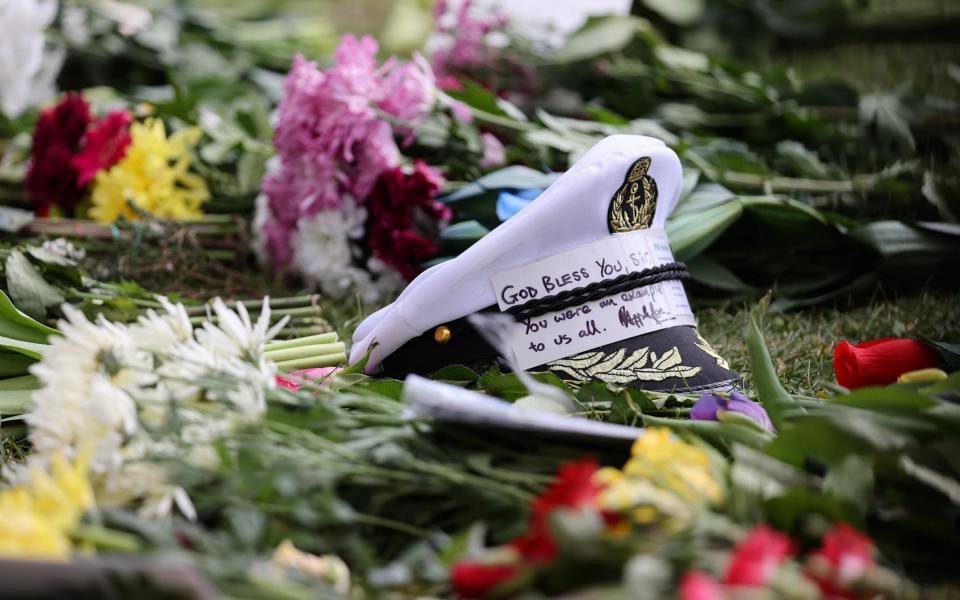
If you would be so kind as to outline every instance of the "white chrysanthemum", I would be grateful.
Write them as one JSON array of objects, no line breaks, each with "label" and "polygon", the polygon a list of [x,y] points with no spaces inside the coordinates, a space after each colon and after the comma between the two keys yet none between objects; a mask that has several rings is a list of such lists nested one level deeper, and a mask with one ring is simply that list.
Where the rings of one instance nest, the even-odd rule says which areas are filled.
[{"label": "white chrysanthemum", "polygon": [[368,296],[372,281],[369,273],[353,265],[354,253],[350,240],[363,238],[367,212],[350,197],[344,197],[339,209],[322,211],[300,222],[291,244],[293,252],[293,267],[309,282],[318,285],[326,295],[341,298],[355,291]]},{"label": "white chrysanthemum", "polygon": [[78,261],[83,260],[86,256],[86,252],[84,248],[79,248],[63,237],[52,240],[48,240],[44,241],[41,247],[45,250],[70,261]]},{"label": "white chrysanthemum", "polygon": [[159,313],[152,309],[138,319],[137,324],[133,329],[133,333],[137,338],[140,346],[155,353],[164,353],[177,345],[190,341],[193,337],[193,328],[186,310],[182,304],[173,305],[165,296],[157,298],[165,312]]},{"label": "white chrysanthemum", "polygon": [[64,54],[61,49],[54,49],[46,43],[45,32],[55,18],[58,8],[57,0],[0,0],[0,81],[0,110],[12,119],[19,116],[22,112],[51,98],[56,94],[55,81],[63,62]]},{"label": "white chrysanthemum", "polygon": [[213,448],[215,440],[262,417],[266,409],[265,392],[275,386],[276,365],[263,356],[264,344],[282,328],[284,321],[271,327],[268,298],[256,324],[241,304],[234,313],[219,299],[212,305],[219,323],[206,322],[195,330],[184,308],[159,297],[162,311],[151,311],[130,326],[110,322],[101,317],[94,323],[68,304],[63,307],[66,319],[58,324],[64,336],[53,338],[42,360],[31,369],[42,385],[33,395],[34,406],[26,417],[34,449],[29,464],[44,463],[57,451],[71,455],[83,448],[93,449],[91,467],[98,503],[108,506],[135,503],[151,515],[167,514],[174,506],[189,518],[194,510],[184,491],[168,481],[162,459],[182,459],[200,468],[215,468],[219,459]]}]

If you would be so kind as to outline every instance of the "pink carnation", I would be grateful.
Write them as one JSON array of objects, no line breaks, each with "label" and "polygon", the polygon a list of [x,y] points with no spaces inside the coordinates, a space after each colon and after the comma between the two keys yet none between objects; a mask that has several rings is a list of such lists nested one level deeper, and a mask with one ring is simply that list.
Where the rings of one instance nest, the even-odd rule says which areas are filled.
[{"label": "pink carnation", "polygon": [[450,74],[463,73],[473,73],[483,69],[490,69],[496,61],[499,53],[497,49],[489,45],[487,40],[490,33],[502,30],[506,25],[506,16],[499,12],[483,16],[473,9],[473,0],[464,0],[455,12],[449,11],[446,0],[441,0],[436,3],[434,8],[435,30],[439,38],[444,39],[446,43],[431,55],[433,67],[444,89],[457,89],[461,84]]},{"label": "pink carnation", "polygon": [[289,243],[301,218],[340,206],[342,197],[349,195],[361,202],[367,197],[381,172],[399,164],[399,152],[394,136],[400,133],[412,139],[411,131],[397,131],[381,117],[381,112],[411,123],[421,122],[431,110],[435,91],[435,81],[431,71],[422,64],[402,63],[392,59],[378,66],[376,58],[378,47],[374,38],[345,35],[335,53],[335,66],[323,71],[300,55],[296,56],[284,84],[284,97],[280,104],[275,139],[280,168],[264,177],[263,190],[268,199],[269,217],[264,230],[270,255],[279,266],[287,266],[291,255]]}]

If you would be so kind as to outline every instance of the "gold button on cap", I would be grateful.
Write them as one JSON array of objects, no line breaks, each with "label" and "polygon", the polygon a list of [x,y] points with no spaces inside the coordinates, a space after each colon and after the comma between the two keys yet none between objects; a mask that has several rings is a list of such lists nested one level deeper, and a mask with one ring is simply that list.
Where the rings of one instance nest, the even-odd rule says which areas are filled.
[{"label": "gold button on cap", "polygon": [[445,325],[441,325],[436,328],[434,332],[434,338],[437,343],[441,344],[445,344],[449,342],[452,337],[452,333],[450,329]]}]

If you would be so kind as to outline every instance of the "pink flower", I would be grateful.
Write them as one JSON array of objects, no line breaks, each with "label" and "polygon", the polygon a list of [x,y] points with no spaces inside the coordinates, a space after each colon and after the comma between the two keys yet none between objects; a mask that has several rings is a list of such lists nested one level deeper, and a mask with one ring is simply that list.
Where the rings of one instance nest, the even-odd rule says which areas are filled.
[{"label": "pink flower", "polygon": [[445,83],[443,89],[454,89],[459,86],[459,82],[451,84],[450,73],[473,73],[481,69],[489,69],[496,63],[499,51],[488,43],[488,35],[505,27],[507,20],[503,13],[483,14],[473,8],[473,0],[464,0],[454,14],[448,10],[447,2],[437,2],[434,8],[434,16],[436,37],[445,42],[440,48],[434,51],[431,58],[434,70],[441,82]]},{"label": "pink flower", "polygon": [[860,597],[849,590],[850,586],[872,570],[875,566],[873,543],[870,538],[844,523],[837,523],[823,538],[822,547],[810,556],[808,570],[826,598],[849,600],[859,600]]},{"label": "pink flower", "polygon": [[723,600],[724,596],[723,590],[720,584],[710,575],[706,573],[698,571],[689,571],[683,577],[680,583],[679,596],[680,600]]},{"label": "pink flower", "polygon": [[288,266],[292,255],[289,244],[299,221],[320,211],[339,208],[343,196],[348,195],[362,203],[368,196],[380,173],[399,164],[400,155],[394,136],[401,133],[409,142],[414,134],[408,130],[395,131],[381,116],[381,112],[413,124],[423,120],[432,108],[435,92],[434,76],[422,59],[415,63],[401,63],[392,59],[378,66],[376,59],[377,43],[372,37],[357,38],[346,34],[335,52],[335,66],[323,71],[300,55],[296,56],[284,84],[284,97],[279,106],[275,142],[281,167],[265,176],[262,188],[268,199],[269,216],[264,227],[267,249],[274,262],[282,267]]},{"label": "pink flower", "polygon": [[750,531],[747,536],[738,545],[731,557],[723,583],[731,586],[764,586],[773,576],[780,564],[793,554],[792,543],[789,537],[765,524],[761,524]]},{"label": "pink flower", "polygon": [[129,112],[120,110],[109,113],[107,117],[95,123],[87,133],[81,150],[73,159],[72,164],[79,174],[78,184],[83,187],[93,180],[99,171],[108,169],[122,159],[131,140],[129,128],[133,118]]},{"label": "pink flower", "polygon": [[297,370],[289,373],[284,376],[280,375],[276,376],[276,381],[279,386],[293,391],[297,391],[304,385],[310,383],[325,383],[342,370],[340,367],[320,367]]},{"label": "pink flower", "polygon": [[506,157],[505,148],[498,138],[489,132],[486,132],[481,135],[481,140],[483,144],[483,155],[480,163],[481,167],[488,168],[497,167],[503,165],[506,161]]}]

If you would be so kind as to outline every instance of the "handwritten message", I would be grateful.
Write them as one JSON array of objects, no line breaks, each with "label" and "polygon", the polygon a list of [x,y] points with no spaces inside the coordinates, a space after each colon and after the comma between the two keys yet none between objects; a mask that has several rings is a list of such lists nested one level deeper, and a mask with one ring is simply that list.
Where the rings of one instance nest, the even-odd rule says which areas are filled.
[{"label": "handwritten message", "polygon": [[[680,325],[696,325],[681,281],[671,280],[633,289],[564,309],[517,322],[510,342],[520,367],[526,369],[645,333]],[[492,274],[491,281],[501,310],[591,284],[675,261],[663,229],[648,229],[618,234],[529,263]]]}]

